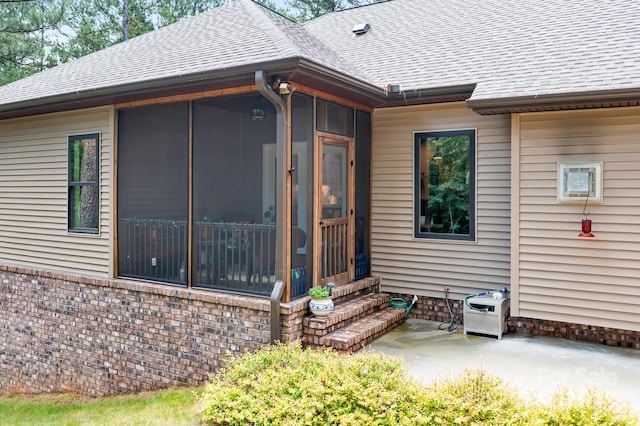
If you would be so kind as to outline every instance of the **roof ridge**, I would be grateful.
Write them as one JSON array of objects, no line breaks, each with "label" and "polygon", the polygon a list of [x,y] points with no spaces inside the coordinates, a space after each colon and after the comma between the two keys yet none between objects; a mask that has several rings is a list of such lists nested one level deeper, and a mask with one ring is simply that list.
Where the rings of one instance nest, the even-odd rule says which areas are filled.
[{"label": "roof ridge", "polygon": [[[288,18],[258,3],[254,0],[233,0],[243,5],[253,20],[259,23],[265,23],[276,30],[272,32],[268,32],[271,42],[280,50],[317,63],[317,59],[306,52],[303,43],[298,43],[293,34],[288,34],[287,29],[274,20],[273,18],[280,20],[286,25],[290,25],[290,28],[300,32],[309,40],[321,47],[333,55],[343,63],[342,65],[347,65],[351,68],[350,73],[355,77],[369,82],[373,81],[365,73],[318,37],[307,30],[303,25]],[[283,49],[283,45],[287,45],[289,49]],[[277,40],[273,39],[277,36]]]},{"label": "roof ridge", "polygon": [[[266,31],[269,36],[269,40],[279,49],[282,49],[283,45],[281,43],[287,44],[293,53],[301,54],[300,50],[296,44],[284,34],[283,29],[265,14],[268,13],[278,13],[252,0],[233,0],[232,3],[236,2],[242,5],[252,19],[258,24],[265,24],[276,30],[272,32]],[[277,15],[298,26],[298,24],[279,14]],[[278,40],[273,39],[274,35]],[[262,25],[259,27],[265,29]]]}]

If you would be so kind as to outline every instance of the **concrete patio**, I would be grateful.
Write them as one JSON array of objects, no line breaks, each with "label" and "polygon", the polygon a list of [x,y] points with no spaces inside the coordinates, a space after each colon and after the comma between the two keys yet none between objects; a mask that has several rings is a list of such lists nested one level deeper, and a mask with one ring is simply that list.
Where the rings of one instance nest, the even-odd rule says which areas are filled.
[{"label": "concrete patio", "polygon": [[548,395],[563,387],[580,391],[590,388],[602,389],[619,400],[628,401],[635,410],[640,411],[640,352],[634,349],[618,348],[554,338],[505,334],[501,341],[494,337],[464,334],[461,326],[453,332],[438,329],[439,323],[409,318],[404,324],[371,343],[372,350],[395,356],[401,356],[412,374],[427,384],[439,378],[454,376],[466,368],[481,368],[498,376],[520,389],[524,397],[530,392],[537,396]]}]

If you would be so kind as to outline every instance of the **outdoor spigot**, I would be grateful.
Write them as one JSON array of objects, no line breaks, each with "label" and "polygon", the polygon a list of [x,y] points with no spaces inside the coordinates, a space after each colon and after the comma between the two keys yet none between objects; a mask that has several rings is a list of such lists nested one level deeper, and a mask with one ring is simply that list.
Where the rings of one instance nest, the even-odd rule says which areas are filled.
[{"label": "outdoor spigot", "polygon": [[331,296],[333,292],[335,285],[336,284],[332,282],[328,282],[326,285],[329,289],[329,296]]}]

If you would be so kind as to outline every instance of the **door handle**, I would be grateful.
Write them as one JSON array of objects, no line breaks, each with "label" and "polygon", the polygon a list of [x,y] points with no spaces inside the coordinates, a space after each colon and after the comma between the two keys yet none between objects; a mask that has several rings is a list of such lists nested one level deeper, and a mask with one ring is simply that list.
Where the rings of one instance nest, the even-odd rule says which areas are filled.
[{"label": "door handle", "polygon": [[320,225],[324,225],[325,221],[324,223],[324,220],[320,220],[319,223]]}]

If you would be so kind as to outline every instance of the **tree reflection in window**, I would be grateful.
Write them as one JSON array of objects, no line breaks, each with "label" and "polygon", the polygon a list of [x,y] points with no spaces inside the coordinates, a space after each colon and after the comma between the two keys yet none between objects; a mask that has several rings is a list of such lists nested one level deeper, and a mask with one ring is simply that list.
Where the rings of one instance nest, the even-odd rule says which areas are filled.
[{"label": "tree reflection in window", "polygon": [[70,231],[76,232],[97,233],[99,225],[99,182],[98,178],[99,162],[99,134],[88,134],[90,135],[69,136],[69,222],[68,226]]}]

